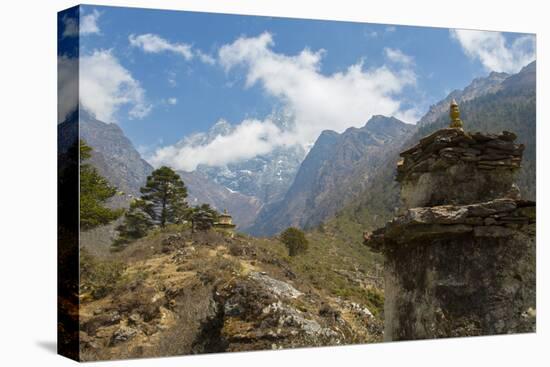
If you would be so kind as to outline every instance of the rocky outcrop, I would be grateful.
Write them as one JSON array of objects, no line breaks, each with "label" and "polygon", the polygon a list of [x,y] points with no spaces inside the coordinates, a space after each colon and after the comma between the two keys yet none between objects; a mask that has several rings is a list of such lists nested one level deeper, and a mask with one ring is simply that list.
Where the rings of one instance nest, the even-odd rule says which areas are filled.
[{"label": "rocky outcrop", "polygon": [[218,300],[223,306],[224,314],[221,335],[226,345],[226,351],[258,350],[327,345],[338,345],[346,342],[351,334],[349,327],[343,319],[337,315],[333,317],[324,317],[309,311],[306,305],[311,303],[311,298],[296,289],[286,282],[274,279],[266,274],[253,272],[243,279],[237,279],[224,286],[219,293]]},{"label": "rocky outcrop", "polygon": [[365,244],[374,250],[385,254],[385,303],[384,308],[385,324],[384,339],[389,341],[431,338],[533,332],[536,326],[535,255],[536,208],[534,201],[521,200],[514,176],[520,167],[524,146],[513,143],[517,136],[509,131],[497,135],[466,132],[459,128],[445,128],[420,140],[419,144],[403,152],[397,170],[397,181],[401,183],[402,206],[400,214],[380,229],[364,234]]},{"label": "rocky outcrop", "polygon": [[[337,345],[381,341],[381,322],[364,304],[341,299],[314,288],[307,279],[301,279],[284,260],[277,258],[250,240],[237,235],[233,237],[213,231],[201,233],[181,232],[159,233],[140,240],[115,255],[125,261],[119,266],[125,271],[106,285],[109,289],[103,292],[89,292],[98,285],[84,280],[81,285],[80,324],[80,359],[85,361],[207,353]],[[82,268],[89,269],[90,265],[86,262]]]}]

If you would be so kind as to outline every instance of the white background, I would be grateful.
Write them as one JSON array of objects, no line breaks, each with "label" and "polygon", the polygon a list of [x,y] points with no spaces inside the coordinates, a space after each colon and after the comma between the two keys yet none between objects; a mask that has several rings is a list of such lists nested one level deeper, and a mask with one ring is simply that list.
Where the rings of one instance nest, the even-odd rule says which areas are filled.
[{"label": "white background", "polygon": [[[0,309],[0,364],[4,366],[34,366],[67,365],[75,363],[55,354],[56,326],[56,65],[56,12],[78,3],[70,1],[43,0],[39,1],[15,0],[3,2],[0,14]],[[486,29],[537,33],[537,116],[537,185],[538,189],[537,276],[537,334],[381,344],[358,346],[166,358],[102,363],[102,365],[132,366],[220,366],[332,366],[336,365],[391,366],[400,364],[430,366],[519,366],[548,365],[550,342],[548,283],[548,227],[545,223],[548,204],[549,173],[545,168],[549,158],[549,137],[546,125],[549,116],[548,43],[550,26],[545,2],[540,0],[491,1],[469,0],[450,1],[394,0],[359,1],[337,0],[330,1],[242,0],[223,1],[207,0],[145,0],[123,1],[94,1],[101,5],[119,5],[219,12],[431,26]]]}]

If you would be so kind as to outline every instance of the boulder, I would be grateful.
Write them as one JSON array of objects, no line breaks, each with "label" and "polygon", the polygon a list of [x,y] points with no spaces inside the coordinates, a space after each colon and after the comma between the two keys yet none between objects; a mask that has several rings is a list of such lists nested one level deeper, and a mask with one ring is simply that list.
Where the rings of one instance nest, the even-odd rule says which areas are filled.
[{"label": "boulder", "polygon": [[137,329],[130,327],[126,326],[122,326],[114,332],[111,340],[111,344],[113,345],[122,342],[124,342],[134,337],[137,333]]}]

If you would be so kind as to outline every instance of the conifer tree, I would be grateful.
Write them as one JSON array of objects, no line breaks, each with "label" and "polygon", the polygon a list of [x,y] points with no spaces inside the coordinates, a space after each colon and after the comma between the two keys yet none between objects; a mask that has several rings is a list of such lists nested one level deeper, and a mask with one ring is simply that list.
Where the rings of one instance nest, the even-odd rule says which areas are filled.
[{"label": "conifer tree", "polygon": [[208,204],[202,204],[191,209],[188,216],[192,226],[192,231],[199,230],[204,231],[209,229],[213,226],[214,222],[218,220],[219,213]]},{"label": "conifer tree", "polygon": [[113,243],[112,251],[119,251],[126,247],[126,245],[134,241],[147,235],[148,232],[153,225],[149,215],[144,210],[144,202],[139,199],[132,201],[129,209],[125,214],[123,223],[119,225],[116,229],[118,232],[118,236]]},{"label": "conifer tree", "polygon": [[156,226],[164,227],[168,224],[182,223],[190,215],[189,210],[186,200],[188,190],[178,174],[168,167],[164,166],[154,171],[147,178],[146,185],[140,189],[142,194],[141,198],[133,201],[130,206],[124,217],[124,222],[117,227],[118,237],[113,243],[112,251],[118,251],[123,249],[128,244],[147,235],[150,229]]},{"label": "conifer tree", "polygon": [[110,223],[118,218],[122,215],[123,210],[111,209],[105,206],[106,202],[118,192],[115,187],[109,184],[109,182],[97,172],[96,168],[85,162],[91,157],[92,148],[86,144],[85,140],[80,140],[80,225],[82,229],[86,230]]},{"label": "conifer tree", "polygon": [[150,216],[152,223],[164,227],[170,223],[176,223],[181,221],[181,213],[187,206],[186,199],[188,190],[178,174],[168,167],[164,166],[152,172],[147,178],[146,185],[139,190],[142,194],[141,200],[143,200],[143,210]]}]

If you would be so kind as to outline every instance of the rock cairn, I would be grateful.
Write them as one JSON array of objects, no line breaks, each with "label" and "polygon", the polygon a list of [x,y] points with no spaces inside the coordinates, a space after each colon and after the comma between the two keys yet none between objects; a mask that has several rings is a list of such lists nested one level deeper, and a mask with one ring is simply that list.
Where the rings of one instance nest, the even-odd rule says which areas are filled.
[{"label": "rock cairn", "polygon": [[494,134],[485,134],[477,132],[471,134],[461,129],[449,128],[439,130],[421,139],[418,144],[399,154],[402,158],[398,164],[397,171],[397,180],[400,182],[408,180],[413,180],[423,173],[443,170],[460,162],[474,166],[478,169],[485,170],[503,169],[514,170],[520,168],[524,148],[524,144],[513,144],[517,137],[514,133],[505,131],[498,135]]},{"label": "rock cairn", "polygon": [[451,105],[451,127],[439,130],[421,139],[417,145],[401,153],[402,160],[398,163],[396,180],[401,184],[402,209],[400,213],[384,227],[364,234],[365,244],[384,255],[385,319],[384,339],[388,341],[460,336],[481,335],[534,331],[536,318],[535,287],[535,249],[536,207],[534,202],[521,199],[514,180],[521,163],[524,146],[515,143],[516,135],[506,131],[500,134],[469,133],[463,130],[457,106]]},{"label": "rock cairn", "polygon": [[404,208],[433,205],[450,204],[467,204],[504,197],[518,198],[519,192],[514,183],[516,173],[521,166],[524,144],[515,144],[516,134],[505,131],[500,134],[469,133],[460,128],[445,128],[437,131],[421,139],[418,144],[400,154],[402,158],[398,163],[396,180],[401,183],[401,195]]}]

